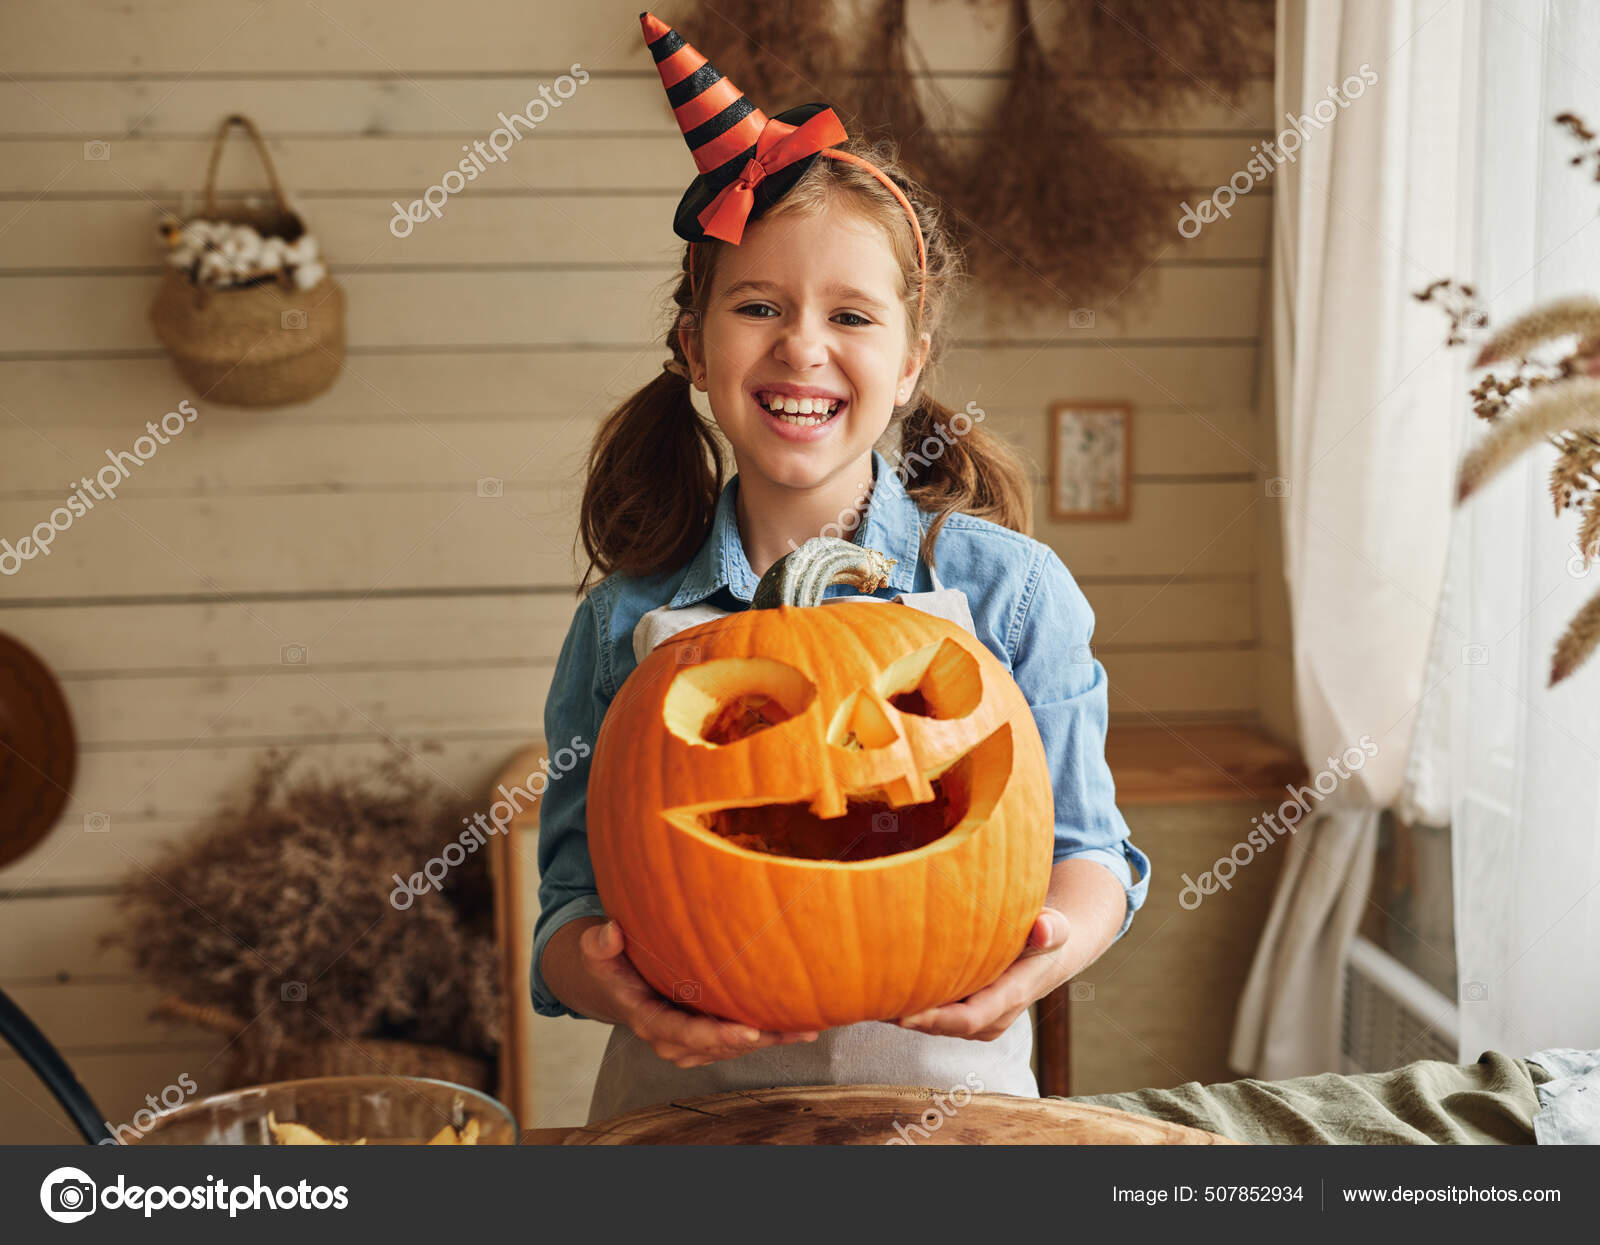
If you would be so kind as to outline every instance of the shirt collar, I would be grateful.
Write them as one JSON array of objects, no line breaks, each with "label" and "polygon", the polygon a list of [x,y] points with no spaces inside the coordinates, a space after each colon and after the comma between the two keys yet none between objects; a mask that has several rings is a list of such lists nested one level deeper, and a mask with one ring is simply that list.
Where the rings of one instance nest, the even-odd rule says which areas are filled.
[{"label": "shirt collar", "polygon": [[[748,605],[759,581],[750,566],[739,535],[736,507],[737,474],[722,488],[711,532],[695,556],[668,608],[678,609],[698,602],[725,588],[738,600]],[[922,528],[921,514],[896,472],[876,448],[872,452],[874,482],[861,543],[897,559],[889,575],[888,586],[898,592],[914,592]]]}]

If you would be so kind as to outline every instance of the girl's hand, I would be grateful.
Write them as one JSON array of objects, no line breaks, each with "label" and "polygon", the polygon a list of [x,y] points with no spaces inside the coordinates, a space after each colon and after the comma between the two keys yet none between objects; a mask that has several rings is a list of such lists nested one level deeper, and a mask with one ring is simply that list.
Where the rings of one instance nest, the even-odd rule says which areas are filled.
[{"label": "girl's hand", "polygon": [[1030,930],[1027,949],[994,983],[961,1000],[899,1019],[897,1025],[929,1034],[960,1037],[989,1042],[1001,1036],[1027,1007],[1063,983],[1068,977],[1056,954],[1069,941],[1070,920],[1059,909],[1044,907]]},{"label": "girl's hand", "polygon": [[659,994],[640,975],[625,952],[623,932],[613,919],[584,930],[578,942],[585,967],[603,990],[622,1022],[662,1058],[686,1069],[725,1059],[733,1058],[767,1046],[817,1040],[816,1031],[787,1032],[761,1031],[738,1022],[727,1021],[683,1010]]}]

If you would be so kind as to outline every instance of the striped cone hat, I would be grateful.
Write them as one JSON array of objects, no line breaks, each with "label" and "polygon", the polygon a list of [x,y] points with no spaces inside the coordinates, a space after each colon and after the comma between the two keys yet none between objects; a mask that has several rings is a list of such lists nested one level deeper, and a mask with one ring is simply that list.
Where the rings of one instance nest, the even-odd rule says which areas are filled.
[{"label": "striped cone hat", "polygon": [[768,117],[675,30],[647,11],[639,15],[644,37],[698,172],[680,201],[674,219],[674,233],[692,243],[717,238],[738,244],[746,223],[757,218],[796,183],[823,148],[836,146],[848,137],[830,106],[813,102]]}]

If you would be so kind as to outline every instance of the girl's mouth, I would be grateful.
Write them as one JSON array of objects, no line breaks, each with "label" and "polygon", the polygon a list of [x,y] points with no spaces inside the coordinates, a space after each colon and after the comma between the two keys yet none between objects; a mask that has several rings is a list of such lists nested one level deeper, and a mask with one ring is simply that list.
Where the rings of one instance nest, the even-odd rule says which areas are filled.
[{"label": "girl's mouth", "polygon": [[774,430],[791,440],[813,440],[823,435],[826,429],[836,422],[848,404],[844,399],[800,398],[757,389],[752,395],[752,399],[761,410]]}]

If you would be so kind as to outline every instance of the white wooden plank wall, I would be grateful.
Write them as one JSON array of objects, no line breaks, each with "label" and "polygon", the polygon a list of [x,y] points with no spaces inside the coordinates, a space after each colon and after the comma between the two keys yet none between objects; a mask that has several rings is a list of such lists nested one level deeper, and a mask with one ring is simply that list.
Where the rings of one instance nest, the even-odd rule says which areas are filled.
[{"label": "white wooden plank wall", "polygon": [[[635,4],[516,4],[501,0],[398,6],[374,0],[166,0],[160,3],[18,1],[0,14],[0,535],[14,540],[66,499],[67,486],[191,394],[158,348],[144,315],[160,274],[154,208],[194,208],[214,127],[230,110],[250,113],[350,297],[348,369],[333,391],[305,406],[250,413],[198,402],[199,419],[38,559],[0,581],[0,628],[32,646],[63,679],[82,744],[80,774],[70,811],[40,849],[0,874],[0,978],[62,1046],[117,1123],[184,1071],[206,1088],[217,1040],[146,1018],[154,996],[96,936],[112,924],[116,879],[239,785],[267,746],[312,742],[327,759],[364,759],[398,738],[464,791],[480,790],[503,759],[540,729],[543,693],[571,612],[578,466],[601,414],[659,368],[660,302],[676,268],[669,218],[690,166],[638,37]],[[1136,406],[1134,516],[1128,523],[1037,524],[1089,593],[1119,721],[1256,717],[1262,456],[1256,407],[1269,191],[1258,191],[1192,243],[1179,237],[1117,303],[1097,307],[1093,330],[1072,327],[1069,307],[1017,318],[972,299],[940,390],[956,408],[973,399],[1034,461],[1042,517],[1047,403],[1062,398],[1128,399]],[[1261,80],[1238,112],[1214,102],[1106,123],[1131,148],[1172,163],[1202,195],[1231,176],[1271,127],[1271,82]],[[404,241],[390,235],[391,200],[410,201],[456,163],[460,149],[578,62],[592,77],[564,107]],[[960,5],[918,0],[923,53],[953,129],[994,99],[1003,34]],[[539,1125],[582,1122],[598,1026],[539,1023]],[[0,1052],[0,1142],[74,1137],[20,1062]],[[222,167],[224,189],[260,189],[255,157],[237,134]],[[483,478],[504,480],[501,496],[480,496]]]}]

